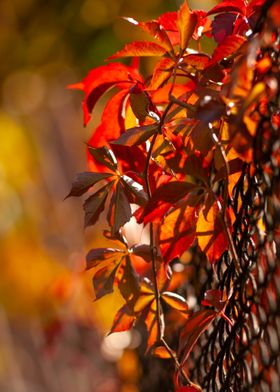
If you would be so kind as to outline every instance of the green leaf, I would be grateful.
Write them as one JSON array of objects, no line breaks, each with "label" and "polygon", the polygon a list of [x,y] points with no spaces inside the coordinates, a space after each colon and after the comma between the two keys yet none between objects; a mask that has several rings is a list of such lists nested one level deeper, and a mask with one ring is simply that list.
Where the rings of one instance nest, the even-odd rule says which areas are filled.
[{"label": "green leaf", "polygon": [[112,150],[110,149],[106,146],[99,148],[95,148],[89,145],[88,146],[88,150],[91,156],[98,162],[102,164],[114,172],[118,170],[118,164],[115,156]]},{"label": "green leaf", "polygon": [[80,173],[76,174],[75,179],[74,179],[70,193],[65,197],[65,199],[71,196],[80,196],[84,194],[91,187],[98,182],[112,176],[112,173],[100,173],[86,172],[82,172],[84,173]]},{"label": "green leaf", "polygon": [[158,128],[158,124],[156,124],[158,123],[152,124],[136,127],[134,127],[129,129],[124,133],[115,141],[110,144],[117,144],[129,146],[135,146],[139,145],[143,143],[147,140],[154,134],[155,134]]},{"label": "green leaf", "polygon": [[99,217],[102,211],[104,210],[105,204],[108,194],[112,187],[115,181],[111,181],[111,182],[100,189],[88,198],[83,205],[83,206],[85,213],[85,227],[95,224]]}]

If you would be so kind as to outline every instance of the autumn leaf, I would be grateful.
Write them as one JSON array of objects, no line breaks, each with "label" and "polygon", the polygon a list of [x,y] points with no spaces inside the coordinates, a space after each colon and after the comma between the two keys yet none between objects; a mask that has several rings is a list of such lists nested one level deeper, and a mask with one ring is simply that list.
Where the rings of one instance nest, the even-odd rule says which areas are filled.
[{"label": "autumn leaf", "polygon": [[235,54],[246,41],[247,40],[243,37],[239,35],[228,35],[222,42],[222,43],[217,46],[212,55],[212,57],[208,64],[208,67],[212,66],[212,65],[217,63],[221,60]]},{"label": "autumn leaf", "polygon": [[114,318],[110,333],[119,332],[121,332],[129,330],[133,327],[136,317],[126,304],[119,309]]},{"label": "autumn leaf", "polygon": [[190,10],[187,1],[188,0],[184,0],[184,2],[180,8],[178,12],[178,17],[177,21],[178,29],[180,33],[180,45],[181,49],[183,49],[187,48],[189,41],[192,36],[193,32],[194,32],[197,20],[197,16],[193,13]]},{"label": "autumn leaf", "polygon": [[209,11],[208,11],[207,15],[212,15],[218,13],[233,12],[238,13],[244,15],[246,14],[246,4],[244,0],[236,0],[234,1],[224,1],[220,3],[214,7]]},{"label": "autumn leaf", "polygon": [[120,88],[124,89],[128,89],[133,82],[140,81],[142,79],[135,69],[119,63],[112,63],[98,67],[90,71],[86,77],[79,83],[67,86],[72,89],[79,89],[85,92],[85,98],[83,102],[84,120],[84,125],[87,125],[90,119],[91,113],[96,103],[104,93],[112,87],[116,85]]},{"label": "autumn leaf", "polygon": [[123,49],[120,50],[113,55],[109,57],[109,60],[122,57],[147,56],[161,56],[165,54],[166,53],[166,49],[162,46],[156,43],[147,41],[135,41],[133,42],[125,45]]},{"label": "autumn leaf", "polygon": [[111,182],[100,189],[92,195],[84,202],[83,206],[85,213],[85,227],[92,225],[96,223],[101,213],[104,209],[105,207],[105,203],[109,193],[113,185],[114,181]]},{"label": "autumn leaf", "polygon": [[201,211],[199,215],[197,223],[196,234],[198,237],[198,243],[201,249],[206,255],[211,263],[215,263],[223,253],[224,251],[228,249],[228,243],[227,238],[221,219],[223,219],[220,214],[220,211],[217,202],[214,202],[208,211],[207,216]]},{"label": "autumn leaf", "polygon": [[93,279],[93,284],[95,296],[95,300],[99,299],[104,296],[113,292],[113,289],[115,278],[116,273],[118,268],[119,268],[119,264],[115,265],[114,263],[110,263],[103,268],[99,269],[95,272],[92,281]]},{"label": "autumn leaf", "polygon": [[113,151],[106,146],[98,148],[95,148],[89,145],[88,146],[88,151],[91,157],[96,161],[107,168],[113,171],[114,172],[118,170],[118,163]]},{"label": "autumn leaf", "polygon": [[156,133],[158,129],[158,124],[156,123],[152,124],[140,126],[129,129],[119,137],[116,141],[112,142],[112,144],[117,144],[129,146],[135,146],[139,145],[143,143]]},{"label": "autumn leaf", "polygon": [[199,338],[205,331],[215,319],[218,313],[214,310],[206,309],[207,310],[202,310],[195,313],[188,319],[181,333],[179,343],[179,354],[181,358],[181,366],[184,366],[195,344]]},{"label": "autumn leaf", "polygon": [[126,194],[131,203],[135,203],[139,205],[145,205],[148,200],[148,196],[144,189],[142,185],[135,181],[133,179],[126,175],[122,175],[121,177],[121,181],[124,187],[124,191]]},{"label": "autumn leaf", "polygon": [[181,296],[176,293],[166,291],[161,294],[161,298],[170,306],[174,309],[184,312],[188,311],[189,308],[187,303],[185,299]]},{"label": "autumn leaf", "polygon": [[74,179],[70,193],[67,195],[65,199],[71,196],[80,196],[84,194],[86,192],[94,185],[98,182],[113,176],[112,175],[112,173],[98,173],[88,172],[84,172],[82,173],[77,173],[75,179]]},{"label": "autumn leaf", "polygon": [[184,204],[183,206],[172,211],[166,216],[160,228],[160,248],[164,259],[166,263],[178,256],[181,256],[192,244],[195,238],[195,225],[197,218],[197,212],[196,208],[191,207],[187,207]]},{"label": "autumn leaf", "polygon": [[93,268],[94,268],[103,261],[110,261],[115,260],[119,258],[126,253],[125,252],[125,251],[121,249],[115,248],[94,248],[89,251],[86,257],[87,270]]},{"label": "autumn leaf", "polygon": [[120,181],[118,181],[115,190],[111,199],[107,216],[107,220],[112,229],[114,233],[118,231],[124,224],[130,220],[132,213],[130,204],[128,199],[125,193],[122,185]]},{"label": "autumn leaf", "polygon": [[165,57],[163,57],[156,65],[154,69],[152,79],[148,89],[153,90],[155,90],[162,86],[170,77],[172,73],[173,68],[175,64],[173,60],[169,58]]},{"label": "autumn leaf", "polygon": [[[153,348],[151,352],[152,355],[159,358],[164,359],[168,359],[172,358],[171,354],[170,353],[166,348],[165,346],[158,346],[154,348]],[[174,353],[173,351],[174,355],[176,355],[175,351]]]}]

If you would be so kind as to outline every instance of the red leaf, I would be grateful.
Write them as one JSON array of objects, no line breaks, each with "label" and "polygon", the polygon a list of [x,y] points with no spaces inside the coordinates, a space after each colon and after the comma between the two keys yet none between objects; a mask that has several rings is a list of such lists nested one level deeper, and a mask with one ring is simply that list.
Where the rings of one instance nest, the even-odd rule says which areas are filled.
[{"label": "red leaf", "polygon": [[174,12],[168,12],[161,15],[159,17],[157,20],[163,27],[165,30],[174,32],[178,31],[177,20],[178,14],[175,10]]},{"label": "red leaf", "polygon": [[182,63],[182,65],[186,65],[191,66],[198,70],[202,70],[208,65],[209,59],[210,59],[208,55],[201,53],[197,53],[199,54],[191,54],[184,56]]},{"label": "red leaf", "polygon": [[110,333],[126,331],[132,328],[136,317],[133,314],[128,308],[126,304],[124,306],[119,309],[114,318]]},{"label": "red leaf", "polygon": [[[124,108],[125,97],[128,95],[128,90],[122,90],[114,95],[107,103],[103,111],[100,125],[96,129],[93,133],[88,143],[91,147],[102,147],[108,145],[109,142],[118,138],[121,132],[124,128],[124,120],[122,116],[122,112]],[[88,153],[88,157],[92,170],[96,170],[101,171],[103,167],[92,161],[92,157]]]},{"label": "red leaf", "polygon": [[220,290],[211,289],[211,290],[206,291],[205,295],[204,293],[204,298],[201,302],[202,305],[205,306],[211,306],[215,307],[217,311],[222,311],[223,307],[224,309],[226,302],[227,301],[222,299],[223,295],[222,291]]},{"label": "red leaf", "polygon": [[145,223],[152,221],[156,222],[161,221],[163,216],[170,208],[174,204],[183,198],[197,186],[191,183],[178,181],[172,181],[162,185],[157,188],[144,210],[142,216],[140,220],[144,219]]},{"label": "red leaf", "polygon": [[155,90],[162,86],[170,77],[174,66],[174,62],[172,59],[163,57],[158,63],[157,63],[154,69],[152,79],[150,84],[149,87],[150,90]]},{"label": "red leaf", "polygon": [[178,12],[178,17],[177,21],[178,29],[180,33],[180,45],[181,49],[183,49],[187,48],[190,38],[191,38],[196,26],[197,18],[196,14],[192,13],[189,8],[188,5],[187,0],[184,0],[184,2],[180,8]]},{"label": "red leaf", "polygon": [[246,40],[244,37],[237,35],[231,35],[226,37],[224,41],[219,45],[217,47],[214,51],[211,59],[208,65],[208,67],[218,62],[223,59],[228,57],[236,53],[240,48]]},{"label": "red leaf", "polygon": [[100,181],[112,176],[114,174],[110,173],[100,173],[86,172],[82,172],[84,173],[80,173],[76,174],[75,179],[74,179],[70,193],[67,195],[65,199],[71,196],[80,196],[84,194],[86,192],[95,184]]},{"label": "red leaf", "polygon": [[105,204],[108,194],[111,189],[113,185],[114,181],[111,182],[100,189],[91,196],[84,202],[83,206],[85,213],[85,227],[95,224],[104,208],[105,208]]},{"label": "red leaf", "polygon": [[159,22],[154,20],[146,22],[139,22],[132,18],[123,18],[136,26],[140,27],[143,31],[147,33],[154,38],[159,41],[162,46],[167,50],[165,51],[173,51],[173,47],[166,32]]},{"label": "red leaf", "polygon": [[118,288],[121,294],[125,300],[127,304],[131,303],[133,307],[135,302],[139,295],[140,288],[139,287],[138,278],[134,269],[131,264],[130,257],[126,256],[121,264],[117,274],[117,278]]},{"label": "red leaf", "polygon": [[113,59],[123,57],[145,56],[161,56],[166,53],[166,49],[162,46],[156,43],[147,41],[135,41],[133,42],[125,45],[124,48],[119,51],[113,55],[109,57],[109,59]]},{"label": "red leaf", "polygon": [[184,386],[177,389],[176,388],[176,392],[200,392],[202,391],[200,387],[196,386]]},{"label": "red leaf", "polygon": [[218,313],[213,310],[205,309],[207,310],[202,310],[195,313],[188,319],[182,331],[180,336],[179,347],[179,354],[181,358],[181,366],[183,367],[187,360],[195,344],[199,338],[205,331],[214,320]]},{"label": "red leaf", "polygon": [[141,80],[141,78],[134,68],[118,63],[112,63],[102,66],[98,67],[89,72],[87,76],[83,80],[83,81],[77,84],[70,85],[69,88],[79,89],[84,91],[85,95],[85,98],[83,102],[84,119],[84,123],[86,126],[90,119],[90,115],[96,103],[103,94],[113,86],[116,85],[122,89],[126,89],[130,87],[133,82],[134,84],[137,80]]},{"label": "red leaf", "polygon": [[231,35],[233,32],[234,24],[238,15],[231,13],[223,13],[225,14],[220,14],[215,16],[212,27],[212,33],[215,40],[218,44],[221,44],[227,36]]},{"label": "red leaf", "polygon": [[155,134],[158,128],[158,123],[153,123],[155,124],[152,124],[136,127],[129,129],[119,137],[116,141],[112,142],[112,144],[117,144],[129,146],[135,146],[139,145],[143,143],[147,140],[154,134]]},{"label": "red leaf", "polygon": [[111,200],[107,216],[107,220],[109,224],[112,228],[113,233],[116,233],[124,224],[130,220],[132,214],[130,204],[127,198],[122,185],[120,181],[118,181],[113,195]]},{"label": "red leaf", "polygon": [[244,0],[235,0],[234,2],[232,1],[226,1],[222,2],[211,9],[207,14],[208,15],[209,15],[226,12],[234,12],[239,13],[245,16],[246,12],[246,4]]},{"label": "red leaf", "polygon": [[166,263],[178,256],[181,256],[183,252],[187,250],[192,244],[194,240],[195,236],[195,225],[197,218],[196,213],[196,208],[187,207],[187,209],[185,205],[180,208],[174,210],[166,216],[160,228],[160,248]]}]

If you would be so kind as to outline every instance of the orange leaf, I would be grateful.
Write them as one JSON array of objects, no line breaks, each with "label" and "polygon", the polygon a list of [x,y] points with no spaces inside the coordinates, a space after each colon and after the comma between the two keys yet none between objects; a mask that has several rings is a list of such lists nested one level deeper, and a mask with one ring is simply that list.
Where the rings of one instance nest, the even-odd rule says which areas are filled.
[{"label": "orange leaf", "polygon": [[125,45],[124,48],[119,51],[113,55],[109,57],[109,59],[113,59],[123,57],[145,56],[161,56],[166,53],[166,49],[162,46],[156,43],[151,42],[147,41],[135,41],[133,42]]},{"label": "orange leaf", "polygon": [[187,303],[185,299],[181,296],[176,293],[166,291],[162,293],[162,297],[165,302],[174,309],[185,312],[188,311],[189,308]]},{"label": "orange leaf", "polygon": [[197,219],[196,212],[196,208],[190,207],[186,207],[185,205],[180,208],[175,209],[169,214],[165,218],[160,228],[160,246],[162,254],[166,262],[167,262],[178,256],[181,256],[183,252],[187,250],[192,244],[194,240],[195,236],[195,224]]},{"label": "orange leaf", "polygon": [[192,36],[193,32],[194,32],[197,20],[197,16],[193,13],[190,10],[188,5],[187,0],[185,0],[180,9],[178,12],[178,18],[177,23],[180,34],[180,45],[181,49],[185,49],[188,45],[189,41]]},{"label": "orange leaf", "polygon": [[126,331],[132,328],[135,320],[135,316],[131,314],[131,313],[127,307],[126,303],[122,308],[119,309],[114,318],[112,327],[109,333]]},{"label": "orange leaf", "polygon": [[[152,351],[152,355],[156,357],[158,357],[164,359],[168,359],[172,358],[171,354],[169,352],[166,348],[165,346],[157,346],[159,347],[155,347]],[[174,354],[175,356],[175,353]]]},{"label": "orange leaf", "polygon": [[232,55],[236,53],[246,40],[245,38],[239,35],[229,35],[223,40],[221,44],[217,46],[212,55],[212,58],[208,64],[208,67],[219,62],[219,61]]},{"label": "orange leaf", "polygon": [[221,220],[220,216],[219,207],[215,201],[207,213],[207,217],[205,217],[203,211],[200,212],[197,223],[197,229],[198,243],[202,251],[206,254],[208,258],[211,263],[215,263],[220,257],[223,253],[228,247],[228,243]]},{"label": "orange leaf", "polygon": [[170,78],[172,70],[174,66],[174,62],[172,59],[163,57],[155,66],[153,73],[153,76],[151,82],[149,86],[149,89],[154,90],[158,89],[160,87]]}]

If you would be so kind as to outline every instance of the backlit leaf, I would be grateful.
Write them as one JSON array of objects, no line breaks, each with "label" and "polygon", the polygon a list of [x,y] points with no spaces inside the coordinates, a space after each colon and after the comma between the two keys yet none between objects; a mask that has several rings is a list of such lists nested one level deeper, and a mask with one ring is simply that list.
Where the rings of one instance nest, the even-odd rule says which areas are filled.
[{"label": "backlit leaf", "polygon": [[187,303],[185,299],[181,296],[173,292],[164,291],[161,296],[164,301],[170,306],[174,309],[185,312],[189,310],[188,304]]},{"label": "backlit leaf", "polygon": [[158,128],[158,124],[150,124],[148,125],[147,125],[136,127],[129,129],[124,133],[115,141],[111,144],[117,144],[129,146],[135,146],[139,145],[143,143],[147,140],[154,134],[155,134]]},{"label": "backlit leaf", "polygon": [[235,54],[246,41],[247,40],[243,37],[239,35],[230,35],[225,38],[223,42],[217,46],[212,55],[212,58],[209,63],[208,66],[212,65],[216,63],[225,58],[227,58],[232,55]]},{"label": "backlit leaf", "polygon": [[119,332],[130,330],[133,326],[135,320],[135,316],[129,309],[126,303],[125,305],[120,308],[116,314],[114,318],[110,333]]},{"label": "backlit leaf", "polygon": [[85,172],[76,174],[72,187],[70,193],[65,197],[67,198],[71,196],[80,196],[84,194],[84,193],[88,191],[88,189],[98,182],[112,176],[112,173],[98,173],[89,172]]},{"label": "backlit leaf", "polygon": [[139,287],[138,278],[131,264],[130,258],[126,257],[121,264],[117,275],[118,283],[118,287],[119,289],[121,294],[127,303],[131,302],[134,304],[139,294]]},{"label": "backlit leaf", "polygon": [[192,36],[193,32],[194,32],[197,20],[197,16],[193,13],[190,10],[188,5],[187,0],[184,0],[184,2],[180,8],[178,12],[178,19],[177,21],[178,29],[180,33],[180,45],[181,49],[185,49],[188,45],[189,41]]},{"label": "backlit leaf", "polygon": [[180,336],[179,347],[179,354],[181,358],[181,365],[183,366],[186,362],[193,347],[198,339],[205,331],[214,320],[218,313],[213,310],[205,309],[207,310],[202,310],[195,313],[188,319],[182,331]]},{"label": "backlit leaf", "polygon": [[111,263],[107,266],[101,269],[100,269],[94,274],[93,279],[93,283],[96,300],[104,296],[105,295],[113,292],[113,289],[115,278],[116,273],[119,266],[118,264],[116,265]]},{"label": "backlit leaf", "polygon": [[220,290],[210,289],[212,290],[207,290],[205,294],[204,293],[204,298],[201,302],[202,305],[205,306],[211,306],[215,307],[217,311],[223,311],[221,310],[225,307],[226,301],[227,300],[223,300],[223,294],[221,290]]},{"label": "backlit leaf", "polygon": [[173,60],[169,58],[165,57],[163,57],[156,65],[154,69],[152,79],[148,89],[155,90],[162,86],[170,77],[172,73],[173,68],[175,64]]},{"label": "backlit leaf", "polygon": [[127,89],[134,83],[139,79],[140,82],[141,78],[134,68],[118,63],[111,63],[106,65],[98,67],[90,71],[86,77],[79,83],[68,86],[70,88],[83,90],[85,94],[85,98],[83,102],[84,120],[85,126],[89,122],[91,113],[96,103],[102,95],[114,85],[118,85],[120,88]]},{"label": "backlit leaf", "polygon": [[166,216],[160,228],[160,248],[163,256],[166,262],[167,262],[178,256],[181,256],[183,252],[187,250],[192,244],[194,240],[195,236],[195,226],[197,218],[196,213],[196,208],[190,207],[186,207],[185,205],[180,208],[174,210]]},{"label": "backlit leaf", "polygon": [[211,9],[207,14],[208,15],[212,15],[217,13],[232,12],[241,13],[239,14],[245,15],[246,13],[246,5],[245,1],[241,0],[237,0],[233,1],[224,1],[220,3]]},{"label": "backlit leaf", "polygon": [[[158,346],[153,349],[151,354],[156,357],[158,357],[164,359],[168,359],[172,358],[172,357],[170,353],[166,348],[165,346]],[[174,354],[175,355],[176,355],[175,351]]]},{"label": "backlit leaf", "polygon": [[113,59],[123,57],[145,56],[161,56],[166,53],[166,49],[162,46],[156,43],[147,41],[135,41],[133,42],[125,45],[124,48],[117,52],[113,55],[109,57],[109,59]]},{"label": "backlit leaf", "polygon": [[106,200],[109,192],[111,189],[114,182],[112,180],[112,182],[106,185],[100,189],[92,195],[84,202],[83,206],[85,213],[85,227],[95,224],[99,217],[101,213],[104,209]]},{"label": "backlit leaf", "polygon": [[150,262],[151,260],[151,249],[150,245],[146,244],[136,244],[138,245],[134,245],[131,249],[132,253],[136,255],[137,256],[142,257],[146,262]]},{"label": "backlit leaf", "polygon": [[210,59],[208,55],[202,53],[199,53],[195,54],[189,54],[183,57],[182,65],[187,65],[193,67],[198,70],[203,70],[207,65]]},{"label": "backlit leaf", "polygon": [[197,223],[197,229],[198,243],[201,249],[207,256],[210,262],[213,263],[220,258],[224,251],[228,249],[228,243],[226,235],[221,220],[222,218],[216,201],[208,211],[207,218],[201,210]]}]

